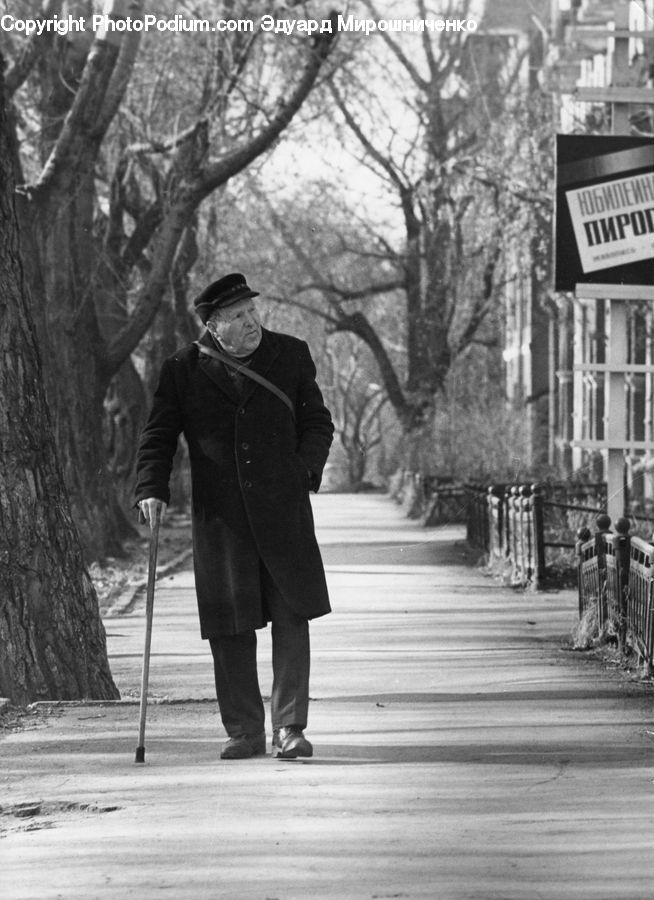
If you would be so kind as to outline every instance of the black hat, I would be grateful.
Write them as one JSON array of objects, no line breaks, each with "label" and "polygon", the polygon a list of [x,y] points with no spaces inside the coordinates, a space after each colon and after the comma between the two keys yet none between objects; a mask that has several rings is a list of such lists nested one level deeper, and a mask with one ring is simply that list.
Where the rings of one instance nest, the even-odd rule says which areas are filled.
[{"label": "black hat", "polygon": [[200,319],[205,324],[214,310],[230,306],[238,301],[258,296],[259,292],[254,291],[249,288],[243,275],[239,273],[231,273],[212,283],[194,300],[194,308]]}]

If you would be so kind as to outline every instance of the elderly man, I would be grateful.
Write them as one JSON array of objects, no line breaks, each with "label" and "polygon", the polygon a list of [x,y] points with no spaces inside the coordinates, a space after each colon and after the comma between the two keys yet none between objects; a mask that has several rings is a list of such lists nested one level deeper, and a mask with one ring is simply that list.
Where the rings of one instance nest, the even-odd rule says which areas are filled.
[{"label": "elderly man", "polygon": [[333,424],[315,379],[316,371],[306,342],[262,328],[253,299],[259,294],[249,288],[242,274],[233,273],[211,284],[195,301],[195,310],[207,329],[201,338],[164,361],[150,416],[142,434],[138,455],[136,499],[146,519],[152,522],[157,506],[169,503],[168,483],[179,434],[186,437],[191,465],[194,566],[201,635],[210,642],[221,718],[229,739],[222,748],[221,759],[240,759],[266,753],[264,709],[258,681],[256,657],[256,631],[271,622],[273,677],[271,707],[273,756],[286,759],[312,755],[312,746],[304,735],[308,715],[310,653],[308,620],[330,612],[323,565],[315,537],[309,490],[318,491],[333,435]]}]

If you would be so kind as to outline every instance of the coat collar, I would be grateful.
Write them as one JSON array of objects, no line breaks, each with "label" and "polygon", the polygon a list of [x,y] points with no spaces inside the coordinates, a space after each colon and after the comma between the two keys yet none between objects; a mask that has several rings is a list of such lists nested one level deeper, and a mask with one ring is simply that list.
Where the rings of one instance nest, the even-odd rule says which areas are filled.
[{"label": "coat collar", "polygon": [[[256,388],[266,389],[246,377],[243,393],[239,394],[226,370],[225,365],[221,362],[203,354],[199,354],[198,364],[208,377],[237,404],[247,401]],[[280,351],[274,333],[262,328],[262,338],[258,347],[251,357],[249,368],[265,376]],[[206,330],[198,342],[204,346],[216,348],[210,333]]]}]

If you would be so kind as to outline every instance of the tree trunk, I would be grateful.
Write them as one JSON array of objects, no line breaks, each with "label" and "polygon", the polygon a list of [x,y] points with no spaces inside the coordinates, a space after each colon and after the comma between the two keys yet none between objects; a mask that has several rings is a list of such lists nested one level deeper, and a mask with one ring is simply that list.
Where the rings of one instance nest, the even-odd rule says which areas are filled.
[{"label": "tree trunk", "polygon": [[109,42],[94,41],[89,52],[88,43],[74,36],[69,42],[56,41],[39,59],[39,110],[43,127],[40,137],[41,174],[24,196],[20,211],[20,222],[30,256],[26,274],[29,279],[34,309],[38,310],[37,331],[42,354],[47,399],[53,416],[55,441],[59,454],[73,518],[78,529],[87,562],[121,554],[123,538],[135,535],[121,504],[122,498],[106,468],[107,452],[103,442],[104,399],[111,377],[106,362],[106,336],[100,332],[94,288],[102,279],[95,228],[95,171],[99,148],[107,128],[106,93],[119,67],[120,49]]},{"label": "tree trunk", "polygon": [[2,358],[0,370],[0,625],[0,692],[18,705],[41,699],[114,699],[119,697],[108,666],[105,634],[93,585],[84,567],[78,533],[71,512],[56,452],[48,409],[44,394],[41,361],[26,297],[27,288],[22,269],[14,196],[15,189],[1,75],[3,65],[0,57],[0,232],[4,235],[0,247],[0,347]]}]

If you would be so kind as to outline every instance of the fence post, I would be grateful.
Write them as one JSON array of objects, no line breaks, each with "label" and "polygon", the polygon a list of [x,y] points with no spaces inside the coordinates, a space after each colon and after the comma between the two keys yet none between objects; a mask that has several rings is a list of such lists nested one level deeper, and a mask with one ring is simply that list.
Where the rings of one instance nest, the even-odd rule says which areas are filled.
[{"label": "fence post", "polygon": [[582,562],[583,564],[582,550],[582,546],[590,540],[592,536],[590,529],[586,527],[581,527],[577,533],[577,540],[575,544],[575,554],[577,565],[579,618],[582,619],[586,608],[586,597],[584,591],[584,584]]},{"label": "fence post", "polygon": [[[647,582],[646,605],[646,611],[645,615],[647,620],[645,630],[646,636],[647,670],[651,674],[654,663],[654,611],[653,607],[654,599],[653,595],[654,591],[654,575],[652,571],[652,556],[650,552],[649,559],[650,565]],[[652,534],[649,543],[654,546],[654,534]]]},{"label": "fence post", "polygon": [[629,587],[630,552],[631,538],[629,534],[630,524],[628,519],[621,517],[614,523],[617,534],[612,537],[612,542],[615,550],[618,579],[618,633],[619,647],[621,654],[625,651],[627,627],[627,607]]},{"label": "fence post", "polygon": [[513,584],[520,582],[521,561],[520,530],[521,506],[520,485],[514,485],[511,489],[511,496],[510,500],[511,512],[510,518],[511,526],[511,541],[512,579]]},{"label": "fence post", "polygon": [[502,556],[505,558],[510,558],[511,548],[511,487],[505,486],[500,498],[500,503],[502,510],[502,528],[501,532],[502,538],[501,544]]},{"label": "fence post", "polygon": [[482,530],[484,543],[484,547],[488,555],[489,564],[492,559],[493,549],[493,538],[492,534],[493,518],[493,512],[490,500],[490,494],[491,488],[487,487],[482,495],[483,488],[481,484],[478,487],[477,499],[479,520]]},{"label": "fence post", "polygon": [[470,484],[466,484],[465,488],[466,508],[466,540],[469,544],[473,543],[474,526],[473,509],[472,487]]},{"label": "fence post", "polygon": [[486,489],[481,484],[469,482],[465,487],[467,514],[467,540],[474,546],[489,553],[489,522],[490,512],[488,508]]},{"label": "fence post", "polygon": [[599,624],[601,628],[605,625],[608,615],[607,595],[608,585],[604,535],[610,532],[611,522],[611,518],[606,514],[600,514],[596,519],[597,530],[595,534],[595,542],[598,565],[598,583],[599,587],[598,610]]},{"label": "fence post", "polygon": [[535,570],[534,577],[534,585],[537,590],[541,588],[545,578],[545,571],[546,567],[545,556],[544,529],[544,496],[541,484],[536,483],[531,486],[532,496],[532,508],[534,543],[534,566]]},{"label": "fence post", "polygon": [[527,586],[531,580],[534,568],[533,563],[533,545],[531,511],[531,486],[524,484],[519,487],[518,497],[519,513],[518,525],[519,529],[521,582],[523,588]]}]

